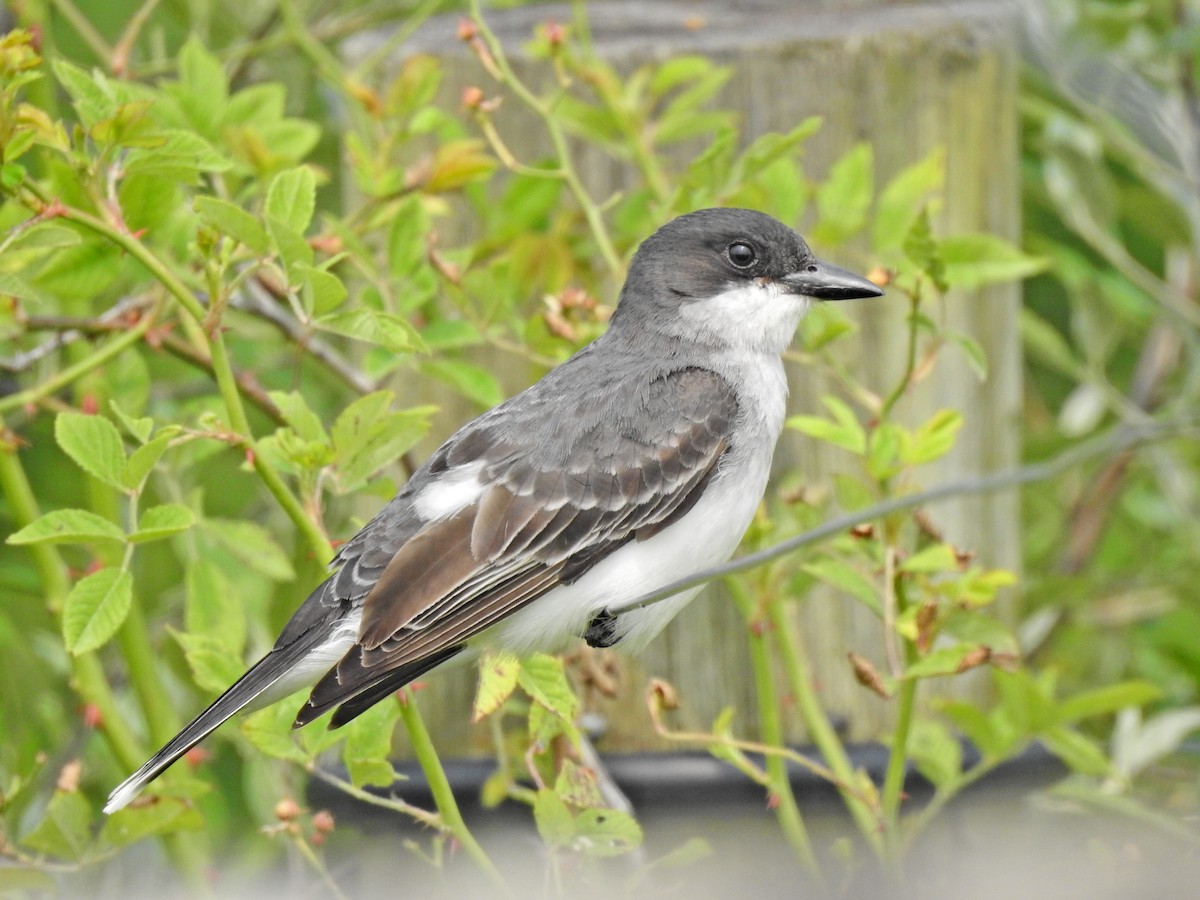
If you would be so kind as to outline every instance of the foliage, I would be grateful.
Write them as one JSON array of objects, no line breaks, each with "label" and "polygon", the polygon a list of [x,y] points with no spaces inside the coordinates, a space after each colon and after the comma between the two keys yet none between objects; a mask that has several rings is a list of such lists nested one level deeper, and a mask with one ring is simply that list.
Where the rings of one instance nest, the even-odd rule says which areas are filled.
[{"label": "foliage", "polygon": [[[804,144],[821,123],[807,120],[786,134],[747,135],[715,101],[730,72],[702,57],[677,57],[621,75],[590,52],[585,21],[540,27],[529,48],[551,85],[541,94],[516,74],[477,9],[459,27],[484,87],[447,99],[442,61],[413,55],[386,75],[381,52],[349,68],[328,47],[365,23],[361,8],[303,18],[300,4],[282,4],[253,25],[249,42],[225,21],[167,33],[173,52],[164,54],[135,15],[119,36],[80,22],[59,31],[76,54],[56,52],[49,20],[41,21],[42,53],[28,31],[0,39],[0,331],[13,348],[14,388],[0,399],[0,480],[9,527],[0,573],[9,603],[0,612],[4,689],[0,693],[0,851],[19,865],[0,869],[0,887],[42,885],[53,871],[85,873],[137,841],[160,837],[177,867],[195,879],[213,854],[269,855],[253,824],[287,845],[337,892],[319,852],[333,821],[290,801],[302,776],[321,777],[355,798],[393,781],[391,731],[401,725],[430,780],[435,811],[373,796],[373,801],[431,827],[430,859],[458,846],[492,879],[501,877],[463,822],[410,692],[338,731],[291,730],[288,702],[252,714],[154,784],[153,799],[100,821],[97,799],[178,728],[180,716],[238,677],[245,657],[262,651],[330,555],[330,536],[348,534],[404,479],[434,420],[418,380],[478,411],[600,333],[627,258],[639,240],[676,213],[714,204],[755,206],[791,222],[807,217],[814,242],[854,253],[909,304],[907,371],[883,392],[857,381],[836,356],[853,323],[828,305],[806,320],[799,355],[837,376],[845,390],[788,427],[845,453],[847,472],[822,502],[783,498],[754,527],[752,549],[804,532],[838,511],[870,514],[871,505],[920,490],[925,467],[951,450],[963,418],[952,409],[911,424],[895,416],[896,401],[946,353],[962,353],[982,377],[988,363],[971,337],[948,332],[922,310],[945,292],[1038,275],[1070,290],[1077,332],[1030,312],[1026,330],[1048,407],[1087,387],[1126,410],[1107,372],[1127,372],[1127,336],[1109,335],[1095,354],[1081,292],[1096,279],[1087,233],[1045,226],[1026,253],[988,234],[937,235],[931,222],[946,164],[939,150],[879,185],[869,144],[853,146],[817,181],[802,168]],[[1088,722],[1159,697],[1145,681],[1180,645],[1146,635],[1155,664],[1097,679],[1023,667],[1017,639],[989,609],[1015,574],[984,568],[911,511],[894,511],[808,551],[727,579],[746,621],[760,706],[761,740],[737,737],[731,710],[702,735],[675,731],[668,722],[673,689],[652,684],[648,704],[664,739],[705,746],[763,787],[803,865],[819,864],[787,779],[787,763],[812,767],[837,786],[869,851],[891,860],[958,791],[1037,739],[1084,776],[1133,775],[1153,741],[1126,716],[1116,770]],[[625,853],[641,843],[641,826],[606,797],[580,746],[576,693],[557,658],[486,659],[473,715],[493,723],[498,763],[484,802],[525,801],[560,878],[587,857]],[[867,661],[874,648],[846,648],[863,686],[897,704],[888,773],[880,785],[853,768],[817,694],[788,611],[816,585],[830,586],[880,619],[885,667]],[[949,702],[936,714],[917,710],[920,683],[990,667],[998,699],[990,709]],[[593,198],[577,173],[573,141],[600,149],[631,172],[635,187],[615,198]],[[1104,295],[1152,334],[1159,308],[1119,271]],[[781,691],[794,699],[825,766],[782,746]],[[935,787],[934,801],[917,814],[901,816],[904,768],[911,761]],[[503,140],[511,120],[545,135],[546,157],[520,160]],[[1136,182],[1130,161],[1101,154],[1096,163]],[[1070,163],[1048,154],[1048,176],[1070,185]],[[1125,514],[1163,517],[1144,492]],[[325,92],[296,77],[292,54],[300,55]],[[956,733],[971,738],[982,757],[967,766]],[[515,362],[503,379],[485,354]],[[666,158],[702,147],[679,168]]]}]

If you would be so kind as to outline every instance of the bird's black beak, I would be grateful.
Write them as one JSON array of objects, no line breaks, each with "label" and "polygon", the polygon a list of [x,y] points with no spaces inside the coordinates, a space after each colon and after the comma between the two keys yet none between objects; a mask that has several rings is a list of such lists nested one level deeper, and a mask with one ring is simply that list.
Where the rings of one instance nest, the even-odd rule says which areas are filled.
[{"label": "bird's black beak", "polygon": [[815,258],[810,258],[801,270],[784,276],[781,280],[793,293],[824,300],[839,300],[868,298],[882,296],[884,291],[867,279]]}]

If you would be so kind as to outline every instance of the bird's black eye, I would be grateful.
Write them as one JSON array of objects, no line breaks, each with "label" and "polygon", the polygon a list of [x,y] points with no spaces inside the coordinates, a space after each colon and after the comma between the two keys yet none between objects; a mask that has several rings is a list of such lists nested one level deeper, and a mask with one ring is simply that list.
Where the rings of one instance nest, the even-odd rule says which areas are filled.
[{"label": "bird's black eye", "polygon": [[752,245],[742,242],[735,242],[727,247],[726,253],[731,263],[738,268],[748,268],[758,259],[756,249]]}]

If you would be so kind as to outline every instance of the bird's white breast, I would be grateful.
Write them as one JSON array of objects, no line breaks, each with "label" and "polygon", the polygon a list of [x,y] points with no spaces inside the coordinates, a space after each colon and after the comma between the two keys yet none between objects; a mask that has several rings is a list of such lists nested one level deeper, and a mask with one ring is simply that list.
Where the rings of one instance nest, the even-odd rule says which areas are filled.
[{"label": "bird's white breast", "polygon": [[[560,586],[497,625],[487,636],[488,641],[520,654],[535,651],[557,651],[582,635],[593,618],[607,607],[629,600],[724,561],[732,555],[753,518],[765,490],[774,448],[782,427],[787,388],[779,356],[740,354],[713,366],[739,388],[739,417],[733,443],[699,501],[685,516],[647,540],[626,543],[572,584]],[[693,588],[647,607],[620,615],[617,631],[622,649],[638,650],[648,643],[700,589]]]}]

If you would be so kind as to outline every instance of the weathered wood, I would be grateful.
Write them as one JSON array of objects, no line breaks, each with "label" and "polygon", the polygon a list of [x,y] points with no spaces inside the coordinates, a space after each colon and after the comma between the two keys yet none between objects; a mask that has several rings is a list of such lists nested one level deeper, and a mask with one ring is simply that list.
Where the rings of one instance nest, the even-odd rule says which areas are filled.
[{"label": "weathered wood", "polygon": [[[735,69],[719,105],[740,111],[746,141],[769,130],[785,131],[813,113],[825,117],[825,126],[806,146],[805,169],[818,175],[854,142],[868,139],[874,146],[878,184],[940,145],[947,151],[946,198],[937,218],[941,232],[984,231],[1015,239],[1019,228],[1015,26],[1009,6],[985,1],[892,5],[865,1],[833,10],[823,3],[660,3],[593,3],[589,14],[596,50],[621,70],[680,54],[702,54]],[[967,419],[957,450],[925,474],[926,484],[1015,465],[1019,454],[1020,366],[1017,326],[1019,288],[1010,285],[970,294],[954,293],[929,313],[981,342],[988,356],[990,376],[981,384],[957,353],[946,352],[933,373],[900,403],[903,418],[917,422],[943,406],[961,410]],[[720,589],[710,588],[637,660],[622,659],[622,695],[594,706],[608,719],[607,750],[659,748],[644,711],[643,682],[651,674],[676,684],[683,701],[679,722],[688,727],[706,727],[722,707],[736,706],[741,727],[753,731],[755,700],[742,620]],[[890,719],[892,707],[855,683],[845,657],[850,649],[882,665],[880,628],[873,615],[852,600],[820,590],[795,608],[794,623],[809,650],[826,705],[856,739],[877,735]],[[1019,568],[1017,497],[1011,494],[949,501],[932,511],[932,517],[956,545],[974,550],[985,564]],[[848,364],[875,388],[883,392],[904,371],[904,302],[895,297],[853,307],[861,328],[846,351]],[[430,717],[442,748],[453,754],[481,744],[464,723],[474,687],[470,674],[434,676],[425,708],[451,711]],[[486,83],[486,77],[456,42],[453,18],[429,23],[405,50],[451,55],[458,84]],[[796,468],[816,486],[841,464],[836,452],[793,434],[786,436],[776,457],[777,475]],[[490,13],[489,21],[514,52],[541,21],[570,21],[568,7],[540,6]],[[589,187],[600,198],[630,183],[634,174],[594,148],[582,148],[578,161]],[[820,394],[836,391],[818,372],[792,367],[792,410],[816,412]],[[506,105],[505,135],[520,158],[536,158],[547,150],[539,127],[520,127],[521,118]],[[529,382],[527,371],[507,371],[503,380],[514,390]],[[445,417],[448,424],[470,413],[460,407]],[[791,721],[788,736],[802,740],[799,722]],[[954,691],[980,690],[956,679]],[[487,365],[511,365],[511,359],[489,358]],[[370,49],[360,44],[347,51],[353,56]]]}]

